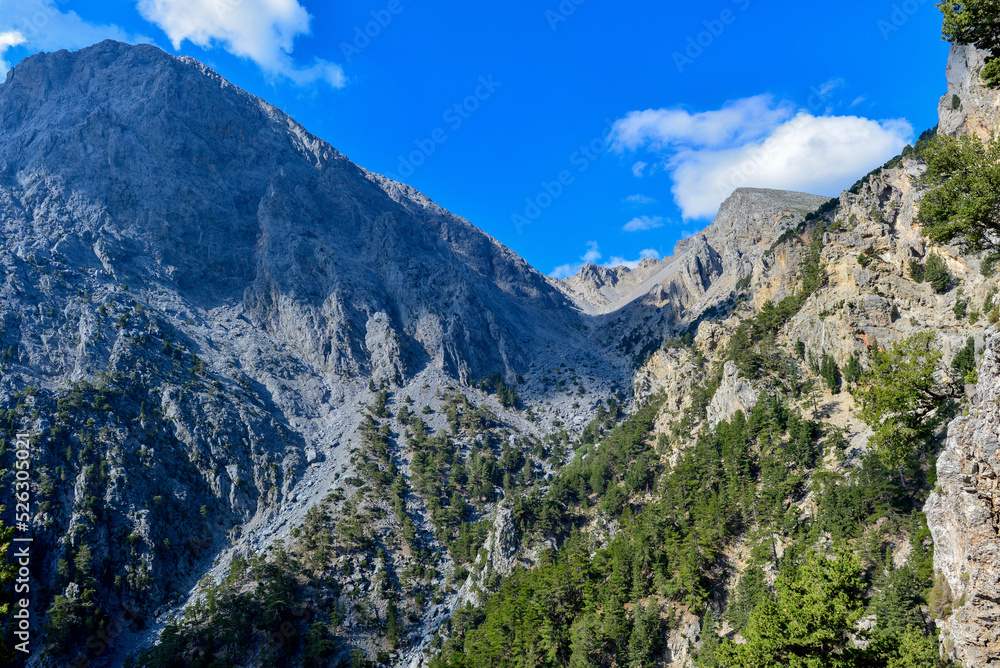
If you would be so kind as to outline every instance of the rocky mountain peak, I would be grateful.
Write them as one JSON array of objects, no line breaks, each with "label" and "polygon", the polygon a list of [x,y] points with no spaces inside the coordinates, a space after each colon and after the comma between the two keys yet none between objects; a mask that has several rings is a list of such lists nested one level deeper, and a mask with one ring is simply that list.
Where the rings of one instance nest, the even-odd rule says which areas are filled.
[{"label": "rocky mountain peak", "polygon": [[754,269],[754,259],[743,259],[747,254],[764,249],[789,228],[831,198],[797,192],[755,188],[738,188],[725,200],[712,224],[697,234],[678,242],[672,255],[659,261],[648,259],[632,270],[627,267],[606,268],[590,264],[584,265],[576,275],[561,282],[561,287],[587,311],[603,313],[610,313],[642,300],[648,295],[685,295],[674,305],[681,310],[694,303],[690,295],[696,294],[699,299],[715,280],[724,273],[734,276],[733,283]]},{"label": "rocky mountain peak", "polygon": [[[358,446],[377,436],[361,429],[367,404],[391,401],[393,412],[421,408],[422,424],[454,446],[458,436],[446,419],[473,412],[470,423],[497,431],[472,442],[463,434],[458,449],[505,443],[532,443],[554,424],[582,430],[600,402],[629,386],[619,355],[595,346],[580,313],[561,291],[508,248],[405,184],[372,173],[356,165],[278,109],[233,85],[193,59],[173,57],[152,46],[108,42],[84,49],[35,55],[13,68],[0,88],[0,406],[43,439],[32,465],[44,476],[53,519],[35,533],[40,579],[51,583],[55,564],[85,546],[99,572],[128,575],[127,593],[100,586],[99,605],[109,612],[128,605],[145,625],[210,572],[223,573],[233,555],[260,553],[312,508],[359,479]],[[397,471],[410,471],[402,428],[376,434]],[[427,508],[411,493],[403,493],[425,545],[437,545]],[[543,406],[538,397],[549,390],[549,375],[573,380],[572,392]],[[95,511],[77,512],[84,496]]]},{"label": "rocky mountain peak", "polygon": [[52,259],[68,255],[75,265],[90,266],[106,280],[171,291],[201,309],[236,308],[259,327],[294,346],[310,363],[336,374],[406,375],[429,364],[462,379],[477,379],[498,372],[509,378],[527,369],[528,349],[567,341],[569,350],[587,350],[572,325],[578,319],[569,302],[540,274],[506,247],[410,188],[364,170],[271,105],[239,89],[196,60],[172,57],[155,47],[107,41],[79,51],[38,54],[15,66],[0,89],[0,198],[9,213],[5,234],[19,256]]},{"label": "rocky mountain peak", "polygon": [[781,234],[792,219],[811,213],[831,198],[807,193],[759,188],[738,188],[722,204],[712,225],[704,231],[705,236],[716,241],[723,239],[735,242],[746,249],[765,240],[772,240]]}]

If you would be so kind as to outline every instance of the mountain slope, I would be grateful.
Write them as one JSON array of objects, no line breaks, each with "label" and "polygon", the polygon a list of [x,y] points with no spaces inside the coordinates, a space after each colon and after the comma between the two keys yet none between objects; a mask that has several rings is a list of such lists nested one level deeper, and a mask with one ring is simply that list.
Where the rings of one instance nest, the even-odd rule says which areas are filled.
[{"label": "mountain slope", "polygon": [[[411,375],[428,364],[458,377],[478,380],[498,371],[509,379],[526,370],[534,352],[557,342],[569,349],[582,344],[569,325],[576,321],[566,300],[519,257],[460,218],[451,215],[411,189],[360,169],[278,110],[232,86],[196,61],[172,58],[155,47],[106,42],[82,51],[36,55],[12,70],[0,91],[0,119],[5,135],[0,150],[0,179],[6,204],[5,235],[21,257],[32,254],[40,261],[63,256],[74,265],[98,269],[117,283],[140,282],[173,291],[201,309],[241,306],[250,320],[293,347],[306,360],[326,373],[374,375],[377,379]],[[17,234],[31,221],[38,221],[29,236]]]},{"label": "mountain slope", "polygon": [[[789,665],[955,666],[989,665],[997,659],[996,430],[997,279],[977,256],[928,242],[919,223],[926,138],[863,178],[833,202],[813,201],[784,225],[780,194],[737,191],[695,248],[682,248],[658,267],[642,267],[640,281],[629,274],[588,268],[563,284],[569,294],[602,312],[619,299],[628,304],[607,317],[606,342],[637,354],[636,391],[649,401],[618,435],[580,448],[533,509],[538,523],[525,531],[560,536],[559,550],[508,581],[483,606],[452,627],[434,668],[504,666],[512,654],[542,665],[764,666]],[[968,117],[942,112],[942,128],[950,132],[992,132],[991,92],[980,90],[975,66],[954,82],[958,57],[982,64],[982,55],[955,48],[949,70],[951,89],[965,92]],[[911,400],[914,368],[922,363],[934,401],[914,410],[893,401]],[[747,219],[728,246],[709,235],[735,220]],[[899,439],[899,459],[877,446],[872,434]],[[978,366],[980,386],[970,405],[966,401]],[[544,514],[559,509],[557,522]]]},{"label": "mountain slope", "polygon": [[[558,463],[539,442],[553,424],[580,430],[600,401],[629,383],[616,358],[592,345],[578,310],[544,277],[509,249],[407,186],[365,171],[273,107],[230,84],[196,60],[175,58],[149,45],[131,46],[108,41],[80,51],[33,55],[14,68],[0,87],[0,424],[6,437],[24,430],[35,439],[34,577],[41,588],[31,610],[50,666],[81,650],[90,660],[119,663],[132,643],[147,643],[206,573],[224,573],[233,557],[261,553],[331,493],[354,496],[366,463],[357,456],[367,406],[389,393],[394,411],[404,405],[422,408],[427,431],[461,442],[458,462],[480,447],[537,450],[520,483],[529,486]],[[461,517],[442,516],[438,506],[452,504],[452,489],[407,492],[398,521],[412,524],[415,552],[390,548],[394,559],[450,567],[450,532],[474,523],[492,508],[492,486]],[[402,430],[392,435],[386,471],[412,473]],[[126,620],[127,636],[80,650],[81,644],[115,620]],[[486,441],[448,427],[468,412],[490,427]],[[553,392],[541,378],[569,376],[565,367],[590,370],[569,388]],[[483,485],[503,483],[493,467]],[[467,403],[454,409],[459,387]]]}]

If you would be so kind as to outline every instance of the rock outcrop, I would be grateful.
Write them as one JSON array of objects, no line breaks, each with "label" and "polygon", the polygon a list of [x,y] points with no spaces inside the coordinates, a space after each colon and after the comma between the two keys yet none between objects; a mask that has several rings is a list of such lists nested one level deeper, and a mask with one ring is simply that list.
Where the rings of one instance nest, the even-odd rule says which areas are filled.
[{"label": "rock outcrop", "polygon": [[946,611],[953,606],[955,611],[942,623],[947,649],[963,666],[991,666],[1000,663],[1000,561],[1000,482],[997,477],[1000,466],[1000,336],[993,330],[986,347],[975,396],[967,415],[956,418],[949,426],[947,445],[937,461],[937,487],[924,508],[933,537],[935,570],[944,580],[938,584],[939,596]]},{"label": "rock outcrop", "polygon": [[585,264],[576,275],[560,281],[560,287],[567,292],[580,304],[593,307],[594,311],[599,311],[621,300],[630,293],[660,266],[658,261],[651,258],[643,259],[634,269],[624,265],[612,267],[590,264]]},{"label": "rock outcrop", "polygon": [[984,140],[991,140],[1000,124],[1000,91],[983,88],[980,74],[989,53],[973,46],[952,44],[948,61],[947,70],[948,91],[942,98],[939,105],[939,132],[952,135],[972,134]]},{"label": "rock outcrop", "polygon": [[576,276],[561,281],[560,286],[585,309],[589,307],[599,313],[625,313],[644,304],[669,302],[677,311],[690,308],[707,297],[731,291],[737,282],[752,274],[775,239],[831,198],[802,193],[754,188],[738,188],[722,205],[713,223],[703,231],[678,243],[672,255],[659,261],[645,260],[635,270],[622,267],[611,269],[586,264]]},{"label": "rock outcrop", "polygon": [[[668,339],[703,320],[717,317],[731,309],[737,299],[752,284],[760,288],[751,294],[754,301],[785,297],[794,287],[794,276],[799,264],[800,249],[772,249],[775,240],[790,229],[799,226],[805,217],[831,198],[802,193],[752,188],[739,188],[723,203],[715,220],[709,227],[690,238],[678,242],[673,255],[635,270],[639,279],[621,280],[622,272],[613,274],[620,282],[613,292],[599,287],[592,270],[582,270],[580,275],[560,282],[560,287],[586,312],[593,314],[598,338],[605,346],[630,357],[637,366]],[[767,275],[776,269],[783,278],[772,285],[767,285]]]},{"label": "rock outcrop", "polygon": [[738,411],[743,411],[748,417],[758,400],[761,393],[754,385],[745,379],[740,377],[736,364],[732,361],[727,361],[724,366],[722,380],[707,409],[707,424],[713,428],[720,422],[728,420]]}]

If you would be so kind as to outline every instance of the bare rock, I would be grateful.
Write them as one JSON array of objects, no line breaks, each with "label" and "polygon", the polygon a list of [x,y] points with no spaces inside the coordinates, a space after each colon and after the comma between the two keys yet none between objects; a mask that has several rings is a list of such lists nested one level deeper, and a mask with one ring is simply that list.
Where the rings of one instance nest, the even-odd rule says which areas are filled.
[{"label": "bare rock", "polygon": [[748,415],[759,399],[760,391],[750,382],[740,377],[738,368],[733,361],[727,361],[724,366],[722,381],[707,409],[707,420],[709,425],[714,428],[719,422],[730,419],[739,409]]},{"label": "bare rock", "polygon": [[952,135],[972,134],[986,140],[991,139],[1000,123],[1000,91],[983,88],[980,74],[989,53],[969,45],[952,44],[947,69],[948,92],[942,97],[939,106],[939,131]]},{"label": "bare rock", "polygon": [[976,394],[967,416],[958,417],[950,424],[946,447],[937,461],[938,486],[927,502],[925,510],[935,546],[934,557],[935,569],[945,579],[956,609],[943,623],[944,634],[950,641],[954,658],[968,666],[995,665],[1000,659],[1000,575],[1000,487],[996,473],[1000,468],[1000,339],[995,331],[990,336],[981,368]]}]

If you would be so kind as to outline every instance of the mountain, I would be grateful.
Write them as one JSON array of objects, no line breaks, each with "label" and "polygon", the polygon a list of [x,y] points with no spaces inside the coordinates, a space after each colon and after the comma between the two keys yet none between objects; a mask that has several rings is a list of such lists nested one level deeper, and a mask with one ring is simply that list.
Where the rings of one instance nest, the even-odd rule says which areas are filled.
[{"label": "mountain", "polygon": [[[13,68],[0,88],[0,434],[8,445],[28,433],[31,447],[32,654],[11,659],[31,666],[320,665],[462,666],[553,665],[784,665],[790,655],[857,660],[856,665],[937,667],[939,653],[975,666],[994,661],[996,564],[993,430],[1000,287],[983,259],[925,239],[919,216],[928,137],[834,198],[746,187],[732,193],[708,228],[677,244],[674,255],[630,268],[589,266],[562,282],[544,277],[506,247],[409,187],[363,170],[283,113],[191,59],[172,57],[153,47],[104,42],[84,50],[34,55]],[[863,409],[869,396],[908,376],[878,371],[914,340],[935,360],[927,383],[947,389],[904,462],[890,461],[872,440],[881,425]],[[987,135],[997,122],[995,93],[977,86],[983,53],[954,46],[941,111],[941,133]],[[1,484],[14,485],[16,452],[0,449]]]},{"label": "mountain", "polygon": [[[105,42],[85,50],[32,56],[10,72],[0,95],[0,122],[5,130],[0,157],[7,243],[16,235],[15,255],[87,269],[104,285],[139,284],[174,294],[199,311],[239,313],[256,327],[291,347],[301,359],[324,374],[395,379],[410,377],[428,365],[462,379],[479,380],[498,372],[510,381],[548,346],[586,350],[572,326],[580,321],[561,294],[513,252],[412,189],[361,169],[277,109],[243,92],[194,60],[173,58],[154,47]],[[28,223],[36,223],[31,235],[22,235]]]},{"label": "mountain", "polygon": [[[92,599],[78,604],[96,619],[124,610],[144,621],[189,589],[234,540],[237,553],[269,542],[354,468],[351,458],[362,406],[384,389],[435,405],[440,387],[489,384],[481,399],[504,412],[495,395],[516,386],[524,402],[543,389],[539,379],[566,367],[590,369],[572,385],[575,398],[541,410],[530,421],[514,413],[503,422],[516,433],[531,433],[593,414],[595,400],[627,388],[628,379],[616,357],[591,345],[583,316],[558,289],[511,250],[414,190],[360,168],[271,105],[242,91],[193,59],[171,57],[155,47],[106,42],[78,51],[37,54],[16,65],[0,88],[0,343],[4,352],[0,394],[9,429],[26,428],[43,443],[36,462],[46,523],[37,538],[38,580],[51,588],[34,613],[40,618],[69,582],[93,581]],[[89,562],[77,575],[55,572],[59,559],[73,563],[85,545]],[[71,643],[82,628],[69,623],[60,642]]]},{"label": "mountain", "polygon": [[668,312],[691,316],[693,304],[733,293],[736,283],[757,271],[765,272],[769,267],[767,253],[772,242],[789,229],[801,223],[803,218],[831,200],[827,197],[794,192],[740,187],[723,202],[715,219],[705,230],[679,242],[673,254],[659,261],[646,259],[635,270],[627,267],[604,268],[589,264],[584,266],[577,275],[563,280],[561,284],[585,310],[605,314],[629,310],[634,302],[651,303],[657,311],[669,303]]},{"label": "mountain", "polygon": [[[774,255],[776,240],[795,231],[809,215],[831,200],[827,197],[794,192],[747,188],[740,188],[724,201],[713,223],[704,230],[678,243],[674,254],[658,262],[646,261],[635,270],[598,268],[588,264],[575,276],[561,282],[561,286],[583,311],[595,315],[594,322],[603,345],[632,359],[634,367],[639,365],[666,340],[697,328],[700,321],[718,316],[724,310],[729,310],[741,295],[751,293],[758,306],[767,299],[779,299],[786,294],[781,286],[793,286],[798,261],[789,262],[787,257]],[[752,282],[755,290],[747,292]]]}]

